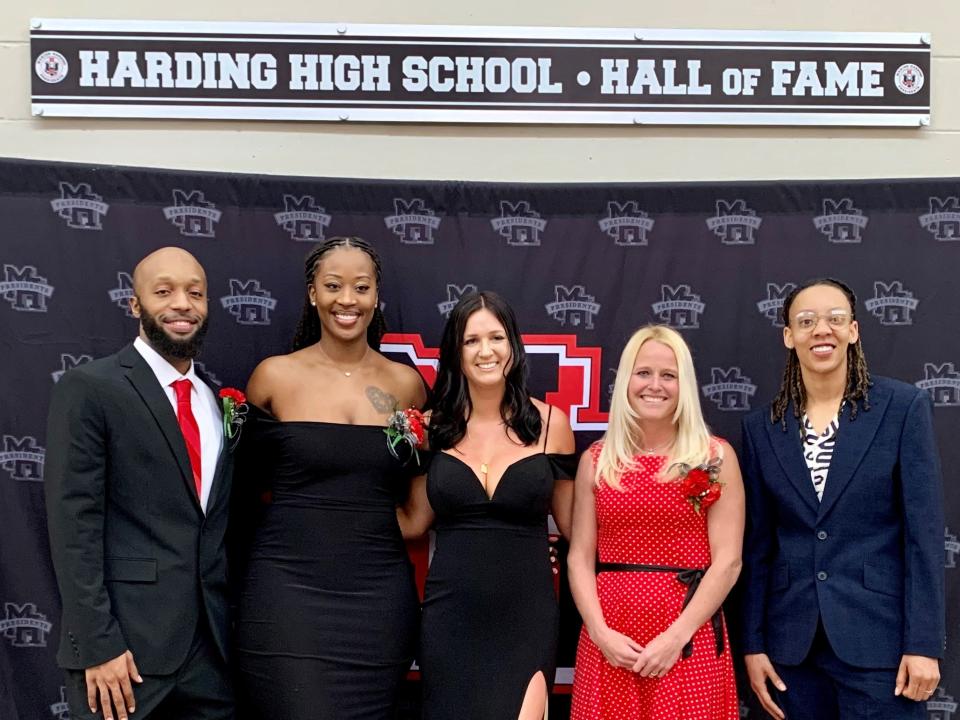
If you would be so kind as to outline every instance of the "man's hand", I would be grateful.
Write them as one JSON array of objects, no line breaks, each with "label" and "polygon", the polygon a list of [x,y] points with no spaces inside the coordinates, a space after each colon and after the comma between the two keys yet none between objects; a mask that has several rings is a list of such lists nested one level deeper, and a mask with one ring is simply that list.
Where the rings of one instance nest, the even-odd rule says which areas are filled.
[{"label": "man's hand", "polygon": [[773,701],[767,686],[768,679],[780,692],[784,692],[788,689],[776,672],[768,656],[763,653],[745,655],[745,661],[746,669],[752,690],[756,695],[765,711],[779,720],[784,720],[785,716],[783,710]]},{"label": "man's hand", "polygon": [[939,663],[937,659],[916,655],[903,655],[896,679],[895,695],[902,695],[909,699],[917,701],[927,701],[935,691],[940,681]]},{"label": "man's hand", "polygon": [[143,682],[135,664],[132,653],[128,650],[124,654],[106,662],[86,669],[85,674],[88,704],[92,714],[97,712],[97,693],[105,720],[127,720],[129,712],[135,712],[135,701],[131,681],[138,683]]}]

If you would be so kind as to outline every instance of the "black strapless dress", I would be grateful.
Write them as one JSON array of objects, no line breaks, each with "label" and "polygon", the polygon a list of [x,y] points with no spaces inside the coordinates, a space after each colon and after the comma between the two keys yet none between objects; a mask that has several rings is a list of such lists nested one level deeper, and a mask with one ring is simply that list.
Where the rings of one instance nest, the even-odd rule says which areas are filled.
[{"label": "black strapless dress", "polygon": [[250,458],[268,477],[272,499],[255,528],[239,589],[236,652],[241,715],[272,720],[382,720],[395,717],[399,687],[414,657],[419,616],[419,604],[410,563],[396,518],[396,496],[411,471],[389,454],[383,427],[315,422],[281,422],[254,408],[244,430],[242,457]]},{"label": "black strapless dress", "polygon": [[529,682],[538,671],[543,673],[549,688],[554,678],[559,613],[549,556],[547,521],[555,479],[569,476],[576,457],[540,453],[520,459],[508,467],[490,499],[473,470],[453,455],[437,452],[428,467],[427,493],[436,517],[436,544],[426,583],[421,636],[420,666],[423,674],[423,720],[504,720],[517,717]]}]

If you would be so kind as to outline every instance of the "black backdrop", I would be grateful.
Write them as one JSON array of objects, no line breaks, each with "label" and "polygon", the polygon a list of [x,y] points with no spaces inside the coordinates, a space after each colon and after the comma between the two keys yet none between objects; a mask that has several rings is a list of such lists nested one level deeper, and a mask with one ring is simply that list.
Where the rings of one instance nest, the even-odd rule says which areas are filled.
[{"label": "black backdrop", "polygon": [[[387,352],[421,366],[428,379],[446,312],[468,286],[498,290],[516,307],[532,358],[534,390],[571,414],[581,447],[601,431],[619,351],[633,329],[649,321],[664,321],[681,330],[693,349],[709,423],[738,447],[740,415],[770,399],[778,385],[783,353],[775,314],[791,283],[826,274],[842,277],[857,290],[862,339],[872,371],[914,382],[932,393],[945,474],[948,641],[943,683],[928,705],[930,720],[951,719],[960,685],[958,626],[960,496],[955,485],[960,449],[954,438],[960,414],[960,289],[960,181],[952,179],[855,182],[541,185],[292,178],[167,171],[0,160],[0,344],[4,369],[0,382],[0,719],[68,718],[53,657],[57,640],[58,597],[49,562],[42,494],[45,419],[50,389],[64,368],[113,352],[136,335],[136,323],[125,310],[133,265],[146,253],[170,243],[190,249],[208,270],[211,329],[201,361],[219,383],[241,387],[260,358],[287,350],[302,303],[302,260],[311,242],[334,235],[357,234],[373,242],[383,257],[385,277],[381,296],[390,331]],[[577,631],[576,617],[566,593],[558,691],[552,717],[564,717]],[[727,611],[736,625],[736,593]]]}]

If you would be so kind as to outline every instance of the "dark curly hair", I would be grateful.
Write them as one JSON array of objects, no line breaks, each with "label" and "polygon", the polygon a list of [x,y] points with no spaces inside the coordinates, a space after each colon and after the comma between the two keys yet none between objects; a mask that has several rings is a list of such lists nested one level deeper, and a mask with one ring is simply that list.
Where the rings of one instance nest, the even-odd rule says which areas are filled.
[{"label": "dark curly hair", "polygon": [[530,398],[526,383],[528,371],[525,351],[513,310],[501,296],[489,290],[465,294],[451,312],[443,331],[440,348],[437,378],[427,407],[431,412],[429,438],[432,449],[443,450],[456,446],[464,437],[472,407],[468,386],[462,370],[462,347],[466,324],[470,316],[482,309],[489,310],[504,327],[511,350],[511,366],[506,375],[506,386],[500,410],[505,425],[513,431],[525,446],[535,444],[539,439],[542,427],[542,417]]},{"label": "dark curly hair", "polygon": [[[806,404],[806,392],[802,378],[800,365],[796,350],[791,348],[787,352],[786,362],[781,386],[771,406],[771,421],[780,424],[786,431],[786,409],[792,403],[794,416],[799,420]],[[848,376],[843,398],[851,407],[851,420],[856,418],[860,403],[865,411],[869,410],[869,389],[872,384],[860,341],[847,345],[847,368]],[[790,326],[790,308],[800,292],[814,286],[829,286],[840,290],[847,298],[851,311],[851,321],[856,319],[856,296],[852,289],[844,283],[834,278],[817,278],[806,282],[792,290],[784,300],[781,316],[785,327]]]},{"label": "dark curly hair", "polygon": [[[339,248],[355,248],[364,252],[370,257],[375,269],[376,288],[378,296],[381,288],[382,268],[379,256],[371,244],[359,237],[332,237],[312,249],[305,258],[305,287],[303,308],[293,341],[293,350],[298,350],[316,343],[321,337],[322,328],[316,308],[310,304],[309,286],[313,283],[320,261],[326,253]],[[379,350],[381,340],[386,330],[386,324],[378,303],[374,311],[372,319],[367,329],[367,341],[369,346],[375,350]]]}]

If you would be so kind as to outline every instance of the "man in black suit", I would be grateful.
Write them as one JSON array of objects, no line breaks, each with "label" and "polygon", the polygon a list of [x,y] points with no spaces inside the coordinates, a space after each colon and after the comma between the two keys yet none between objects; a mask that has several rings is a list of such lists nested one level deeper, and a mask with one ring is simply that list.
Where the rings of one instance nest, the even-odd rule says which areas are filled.
[{"label": "man in black suit", "polygon": [[45,488],[51,550],[62,601],[62,630],[57,662],[68,671],[67,692],[72,718],[127,718],[128,711],[145,718],[233,718],[233,698],[226,665],[227,621],[225,536],[232,463],[224,443],[221,413],[216,396],[195,371],[193,363],[207,329],[207,288],[204,270],[189,252],[165,247],[144,258],[135,269],[131,309],[140,322],[139,337],[120,352],[69,371],[55,387],[50,405]]}]

